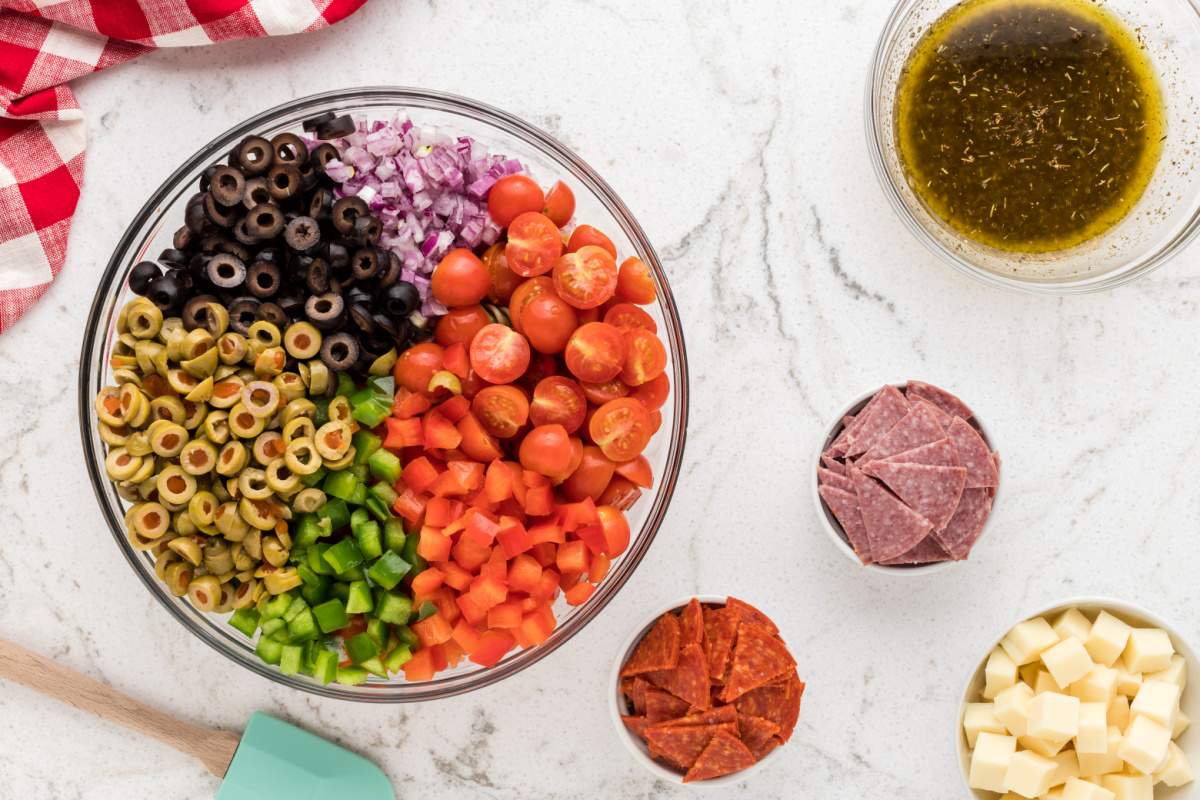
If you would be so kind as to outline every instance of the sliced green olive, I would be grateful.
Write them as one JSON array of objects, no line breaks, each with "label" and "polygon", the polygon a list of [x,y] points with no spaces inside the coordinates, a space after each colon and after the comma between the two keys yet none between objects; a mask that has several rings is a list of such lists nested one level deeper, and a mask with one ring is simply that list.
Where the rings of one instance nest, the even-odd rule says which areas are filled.
[{"label": "sliced green olive", "polygon": [[238,484],[240,496],[254,500],[264,500],[272,496],[272,490],[267,484],[265,471],[255,468],[245,468],[238,476]]},{"label": "sliced green olive", "polygon": [[140,373],[136,369],[129,367],[123,368],[114,368],[113,375],[113,379],[118,385],[131,384],[140,388],[142,386]]},{"label": "sliced green olive", "polygon": [[278,389],[283,402],[291,402],[297,399],[304,397],[307,391],[306,387],[299,374],[295,372],[284,372],[274,378],[272,382]]},{"label": "sliced green olive", "polygon": [[244,439],[250,439],[255,437],[265,429],[267,422],[266,418],[257,416],[248,410],[243,404],[239,403],[229,410],[228,424],[232,435]]},{"label": "sliced green olive", "polygon": [[230,434],[227,420],[229,414],[223,410],[213,410],[207,414],[201,428],[203,435],[213,443],[217,445],[224,444],[228,439]]},{"label": "sliced green olive", "polygon": [[240,515],[234,502],[230,501],[221,504],[216,511],[214,520],[215,528],[227,539],[234,542],[241,541],[246,537],[249,527],[246,522]]},{"label": "sliced green olive", "polygon": [[283,344],[288,353],[295,359],[311,359],[319,353],[322,342],[322,336],[318,329],[310,323],[301,321],[290,325],[285,332],[283,338]]},{"label": "sliced green olive", "polygon": [[182,361],[181,366],[191,375],[200,379],[211,378],[218,365],[217,351],[215,345],[194,358]]},{"label": "sliced green olive", "polygon": [[185,411],[183,402],[178,396],[165,395],[151,400],[151,418],[155,420],[166,420],[177,423],[182,424],[185,418]]},{"label": "sliced green olive", "polygon": [[120,426],[126,423],[122,410],[120,396],[120,389],[116,387],[104,387],[99,393],[95,402],[95,410],[100,421],[113,426]]},{"label": "sliced green olive", "polygon": [[170,516],[165,507],[159,503],[153,502],[146,502],[134,508],[131,520],[133,528],[142,536],[156,539],[164,535],[169,528]]},{"label": "sliced green olive", "polygon": [[220,364],[214,372],[214,381],[221,381],[228,377],[237,373],[237,369],[234,365]]},{"label": "sliced green olive", "polygon": [[247,523],[252,527],[262,531],[272,530],[278,521],[274,506],[266,501],[247,498],[244,497],[238,501],[238,512]]},{"label": "sliced green olive", "polygon": [[174,550],[168,549],[159,553],[156,558],[154,567],[155,573],[160,581],[165,581],[165,571],[166,567],[181,560],[179,555]]},{"label": "sliced green olive", "polygon": [[309,475],[314,473],[322,467],[322,460],[313,443],[312,439],[305,437],[299,437],[288,443],[284,456],[286,465],[292,472],[302,475]]},{"label": "sliced green olive", "polygon": [[277,458],[268,464],[264,471],[267,484],[272,491],[281,495],[290,495],[300,487],[301,481],[301,476],[287,468],[285,458]]},{"label": "sliced green olive", "polygon": [[352,432],[347,422],[338,420],[332,420],[318,429],[313,439],[314,445],[321,457],[327,461],[336,461],[342,458],[351,446]]},{"label": "sliced green olive", "polygon": [[158,342],[146,340],[141,340],[136,342],[133,349],[138,368],[144,374],[150,374],[158,371],[159,359],[165,356],[169,358],[165,345]]},{"label": "sliced green olive", "polygon": [[199,566],[202,558],[202,552],[200,544],[196,537],[181,536],[168,543],[168,548],[193,566]]},{"label": "sliced green olive", "polygon": [[164,582],[168,589],[176,596],[183,596],[187,593],[188,587],[192,580],[194,573],[193,568],[182,560],[171,564],[164,571]]},{"label": "sliced green olive", "polygon": [[233,604],[233,609],[239,609],[248,608],[254,605],[257,601],[255,596],[258,585],[258,581],[252,577],[239,583],[234,591]]},{"label": "sliced green olive", "polygon": [[282,417],[283,422],[287,423],[299,418],[304,418],[313,419],[316,414],[316,405],[310,400],[306,398],[299,398],[291,401],[284,407]]},{"label": "sliced green olive", "polygon": [[116,447],[109,451],[105,459],[105,467],[108,477],[113,480],[128,480],[138,471],[142,463],[142,456],[131,455],[124,447]]},{"label": "sliced green olive", "polygon": [[[216,347],[216,341],[211,333],[203,328],[197,328],[188,332],[185,337],[182,350],[182,359],[186,361],[198,358],[208,351]],[[217,354],[214,353],[214,360]]]},{"label": "sliced green olive", "polygon": [[217,345],[219,358],[223,364],[232,365],[240,363],[247,353],[247,341],[241,334],[233,331],[227,331],[219,337]]},{"label": "sliced green olive", "polygon": [[135,431],[128,436],[125,443],[125,448],[131,455],[142,456],[151,455],[153,451],[150,445],[149,436],[147,431]]},{"label": "sliced green olive", "polygon": [[214,337],[218,337],[222,335],[227,331],[229,322],[229,316],[227,308],[223,305],[214,301],[204,305],[205,312],[202,323],[203,327]]},{"label": "sliced green olive", "polygon": [[[128,479],[130,482],[140,484],[149,479],[155,474],[157,464],[156,459],[152,456],[144,456],[138,470]],[[143,491],[143,496],[147,496],[140,486],[138,491]]]},{"label": "sliced green olive", "polygon": [[336,421],[349,422],[352,417],[352,409],[349,400],[344,396],[339,395],[335,397],[330,401],[327,412],[329,420]]},{"label": "sliced green olive", "polygon": [[209,441],[202,439],[196,439],[185,444],[179,454],[179,464],[183,471],[191,475],[204,475],[212,472],[217,464],[218,455],[215,446]]},{"label": "sliced green olive", "polygon": [[129,438],[130,432],[128,426],[111,426],[103,422],[98,422],[98,432],[102,441],[111,446],[115,447],[124,445]]},{"label": "sliced green olive", "polygon": [[193,430],[199,427],[207,415],[208,411],[207,406],[202,402],[195,402],[185,398],[183,404],[185,413],[183,422],[182,423],[186,429]]},{"label": "sliced green olive", "polygon": [[278,327],[272,323],[263,320],[259,320],[249,326],[248,330],[249,338],[261,343],[268,347],[273,347],[279,345],[281,341],[281,335]]},{"label": "sliced green olive", "polygon": [[298,587],[302,581],[300,576],[294,568],[281,568],[262,575],[263,583],[270,594],[277,595]]},{"label": "sliced green olive", "polygon": [[172,390],[181,395],[184,395],[193,390],[200,381],[182,369],[169,369],[165,377]]},{"label": "sliced green olive", "polygon": [[155,538],[144,536],[135,529],[131,527],[126,529],[126,536],[127,540],[134,549],[140,551],[147,551],[151,550],[157,545],[159,540]]},{"label": "sliced green olive", "polygon": [[279,431],[269,430],[263,432],[256,438],[252,448],[252,452],[256,461],[265,467],[273,461],[282,457],[285,451],[285,446]]},{"label": "sliced green olive", "polygon": [[256,375],[262,378],[274,377],[282,372],[287,360],[286,353],[282,347],[274,346],[265,349],[257,355],[254,361],[254,371]]},{"label": "sliced green olive", "polygon": [[188,433],[182,425],[172,422],[159,421],[155,423],[148,432],[150,439],[150,445],[155,454],[164,458],[173,458],[179,455],[190,438]]},{"label": "sliced green olive", "polygon": [[186,512],[186,506],[183,509],[174,513],[172,520],[172,529],[181,536],[192,536],[198,534],[199,530]]},{"label": "sliced green olive", "polygon": [[306,363],[309,371],[308,382],[308,386],[310,394],[316,396],[325,396],[332,385],[331,373],[326,365],[317,358]]},{"label": "sliced green olive", "polygon": [[247,570],[252,570],[256,564],[256,560],[251,558],[245,551],[244,544],[240,542],[232,544],[230,550],[231,556],[233,560],[235,570],[239,570],[240,574],[244,575]]},{"label": "sliced green olive", "polygon": [[274,384],[264,381],[254,381],[245,385],[241,392],[241,404],[248,411],[257,417],[269,418],[276,412],[280,403],[280,392]]},{"label": "sliced green olive", "polygon": [[187,597],[198,610],[209,612],[215,609],[220,599],[221,587],[219,580],[212,575],[204,575],[193,579],[187,587]]},{"label": "sliced green olive", "polygon": [[261,542],[262,534],[260,530],[256,529],[249,529],[241,543],[245,551],[253,560],[256,564],[262,557]]},{"label": "sliced green olive", "polygon": [[144,303],[129,311],[126,317],[126,322],[129,332],[141,339],[150,339],[156,336],[162,328],[163,320],[163,315],[160,309],[152,303]]},{"label": "sliced green olive", "polygon": [[282,567],[287,561],[289,553],[276,536],[272,535],[267,535],[263,537],[262,543],[263,559],[268,563],[275,567]]},{"label": "sliced green olive", "polygon": [[241,401],[241,394],[245,383],[238,375],[231,375],[214,383],[213,392],[208,402],[214,407],[220,409],[229,409]]},{"label": "sliced green olive", "polygon": [[306,513],[314,512],[322,506],[323,506],[327,499],[325,492],[320,489],[313,487],[309,487],[302,490],[293,497],[291,502],[294,509],[299,512]]},{"label": "sliced green olive", "polygon": [[222,476],[232,476],[237,474],[245,465],[248,459],[248,453],[246,447],[239,441],[231,440],[222,447],[218,456],[215,471]]},{"label": "sliced green olive", "polygon": [[172,464],[163,469],[157,476],[156,483],[159,496],[163,501],[177,505],[187,503],[195,493],[197,489],[196,478],[185,472],[178,466]]},{"label": "sliced green olive", "polygon": [[346,469],[353,465],[356,454],[356,449],[352,445],[341,459],[333,460],[326,460],[324,466],[332,471],[338,471]]},{"label": "sliced green olive", "polygon": [[368,375],[379,377],[390,375],[398,358],[396,349],[393,347],[386,353],[378,357],[372,362],[368,368]]},{"label": "sliced green olive", "polygon": [[210,539],[203,545],[203,565],[206,571],[214,575],[218,575],[233,571],[233,560],[229,545],[222,539]]}]

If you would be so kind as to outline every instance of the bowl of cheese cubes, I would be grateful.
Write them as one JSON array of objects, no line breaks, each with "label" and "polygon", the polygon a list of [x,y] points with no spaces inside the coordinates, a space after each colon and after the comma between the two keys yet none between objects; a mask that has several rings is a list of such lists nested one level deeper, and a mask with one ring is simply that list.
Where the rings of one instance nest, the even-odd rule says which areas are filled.
[{"label": "bowl of cheese cubes", "polygon": [[1200,715],[1200,688],[1188,690],[1189,683],[1200,681],[1195,653],[1171,625],[1140,607],[1110,598],[1084,597],[1062,602],[1031,615],[1011,628],[995,643],[972,674],[963,695],[956,736],[967,796],[984,800],[1191,800],[1200,797],[1192,772],[1197,736],[1190,731],[1190,720]]}]

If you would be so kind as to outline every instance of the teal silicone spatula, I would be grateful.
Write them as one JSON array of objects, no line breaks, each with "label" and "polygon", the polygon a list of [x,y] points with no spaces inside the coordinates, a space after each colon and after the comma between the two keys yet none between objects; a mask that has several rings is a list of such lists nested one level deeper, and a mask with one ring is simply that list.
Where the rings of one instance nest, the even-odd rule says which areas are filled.
[{"label": "teal silicone spatula", "polygon": [[217,800],[316,800],[320,798],[366,800],[395,800],[393,789],[382,771],[370,761],[301,729],[264,714],[254,713],[241,737],[230,731],[215,730],[183,722],[133,699],[100,682],[0,638],[0,678],[12,680],[38,692],[158,740],[179,751],[197,758],[213,775],[223,779]]}]

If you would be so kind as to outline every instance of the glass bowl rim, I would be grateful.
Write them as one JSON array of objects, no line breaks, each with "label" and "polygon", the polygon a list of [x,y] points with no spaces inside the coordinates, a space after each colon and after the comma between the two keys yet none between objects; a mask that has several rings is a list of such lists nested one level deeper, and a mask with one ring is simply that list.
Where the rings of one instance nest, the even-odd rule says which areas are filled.
[{"label": "glass bowl rim", "polygon": [[[689,403],[688,370],[682,321],[659,256],[640,224],[613,189],[586,161],[550,134],[516,116],[488,104],[450,93],[405,86],[375,85],[339,89],[308,95],[271,107],[237,123],[213,137],[170,173],[126,226],[101,276],[86,319],[79,366],[78,411],[85,466],[102,515],[126,562],[153,596],[185,629],[226,658],[272,682],[318,696],[376,704],[419,702],[453,696],[490,686],[543,660],[582,630],[607,606],[636,570],[660,530],[679,478],[685,445]],[[145,227],[186,176],[205,164],[221,157],[231,142],[320,103],[365,104],[380,100],[393,104],[468,116],[519,139],[523,144],[573,168],[597,201],[618,221],[657,279],[660,291],[657,302],[669,327],[666,336],[671,354],[674,383],[672,394],[673,426],[670,432],[664,472],[656,491],[643,500],[651,504],[644,524],[608,580],[602,582],[590,601],[575,612],[557,631],[570,627],[560,639],[520,651],[491,668],[425,682],[345,686],[335,683],[321,685],[301,675],[286,675],[254,656],[235,651],[188,617],[181,599],[169,594],[140,563],[139,554],[128,545],[121,520],[114,514],[105,494],[112,484],[102,472],[95,443],[91,376],[100,376],[104,366],[91,358],[104,334],[99,328],[109,296],[122,288],[114,285],[133,249],[146,237]]]},{"label": "glass bowl rim", "polygon": [[[880,187],[896,215],[913,236],[929,251],[959,272],[991,287],[1048,295],[1070,295],[1094,293],[1122,286],[1163,266],[1184,251],[1200,233],[1200,206],[1173,237],[1156,245],[1154,249],[1130,260],[1123,266],[1091,279],[1036,281],[1006,276],[975,266],[934,237],[908,206],[895,179],[885,162],[886,132],[881,130],[883,100],[880,96],[889,58],[901,43],[901,25],[918,4],[927,0],[899,0],[891,12],[877,40],[865,85],[864,122],[869,156]],[[1166,0],[1191,8],[1200,21],[1200,0]]]}]

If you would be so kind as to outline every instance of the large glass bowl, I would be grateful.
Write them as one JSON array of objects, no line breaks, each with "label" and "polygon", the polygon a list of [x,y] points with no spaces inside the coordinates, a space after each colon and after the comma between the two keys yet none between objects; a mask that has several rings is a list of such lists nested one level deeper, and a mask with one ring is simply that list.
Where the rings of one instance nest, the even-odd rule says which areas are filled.
[{"label": "large glass bowl", "polygon": [[[222,655],[279,684],[330,697],[369,702],[424,701],[471,691],[508,677],[544,658],[573,637],[610,602],[640,563],[662,522],[677,480],[684,446],[688,404],[688,378],[683,335],[678,312],[657,254],[637,221],[609,185],[573,152],[544,132],[500,110],[463,98],[429,91],[390,87],[371,87],[326,93],[292,101],[240,123],[198,150],[154,192],[123,235],[106,268],[90,310],[82,349],[79,388],[80,423],[87,468],[103,515],[115,541],[142,582],[175,619]],[[182,222],[186,202],[203,168],[226,155],[233,145],[249,133],[270,136],[288,129],[298,130],[301,120],[326,111],[383,119],[404,112],[418,124],[427,123],[476,138],[496,152],[520,159],[544,186],[561,177],[573,187],[577,201],[576,220],[598,226],[613,239],[621,255],[638,254],[650,268],[658,285],[658,303],[647,307],[668,349],[672,394],[662,411],[663,424],[646,453],[657,481],[627,514],[633,536],[628,549],[586,604],[573,608],[560,601],[555,610],[559,626],[542,646],[513,652],[489,670],[467,662],[424,683],[374,678],[362,686],[321,685],[301,675],[288,676],[257,658],[249,640],[226,623],[226,616],[200,613],[184,599],[173,596],[155,576],[152,558],[127,544],[122,519],[126,506],[103,471],[104,446],[99,436],[92,402],[102,386],[112,382],[108,361],[115,338],[116,313],[132,296],[125,279],[133,264],[170,246],[172,233]]]},{"label": "large glass bowl", "polygon": [[1199,0],[1102,0],[1099,4],[1118,16],[1135,32],[1158,75],[1167,115],[1167,135],[1159,165],[1143,197],[1125,219],[1104,234],[1069,250],[1040,254],[1009,253],[974,242],[948,227],[926,207],[910,188],[895,143],[895,93],[912,50],[932,24],[959,0],[902,0],[897,3],[881,35],[873,61],[866,92],[866,133],[871,160],[888,200],[906,226],[926,246],[953,267],[988,284],[1049,293],[1081,293],[1112,288],[1146,274],[1168,262],[1200,233],[1200,165],[1196,150],[1200,129],[1200,8]]}]

